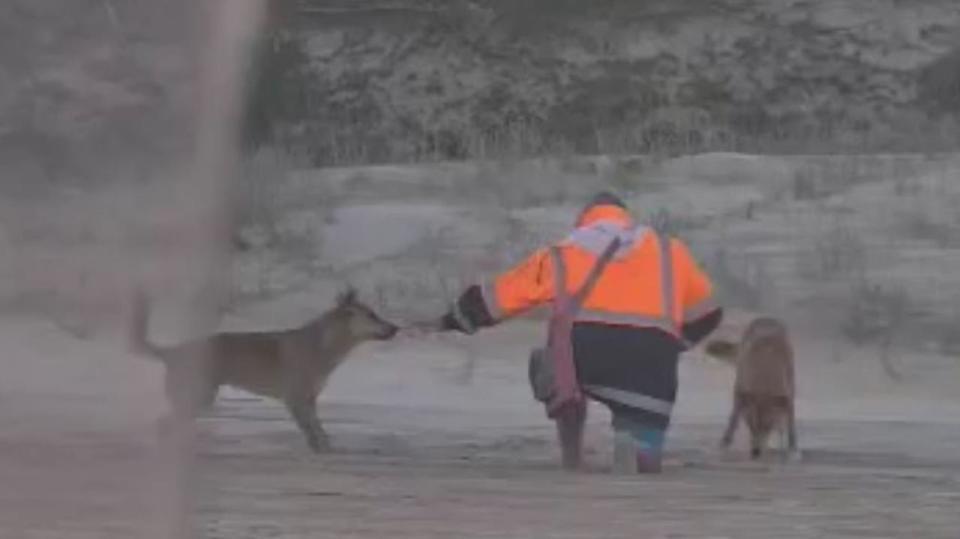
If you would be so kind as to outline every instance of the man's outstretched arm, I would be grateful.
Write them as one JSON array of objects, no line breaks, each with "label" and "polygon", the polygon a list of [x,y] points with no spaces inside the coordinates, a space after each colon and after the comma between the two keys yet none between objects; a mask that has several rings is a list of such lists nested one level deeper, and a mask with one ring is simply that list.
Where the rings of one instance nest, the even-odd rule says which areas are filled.
[{"label": "man's outstretched arm", "polygon": [[467,333],[473,333],[481,328],[492,326],[503,320],[519,315],[537,305],[552,300],[554,293],[553,265],[548,249],[542,249],[535,252],[515,267],[499,275],[490,282],[468,287],[457,299],[449,312],[445,314],[441,320],[442,330],[455,330]]}]

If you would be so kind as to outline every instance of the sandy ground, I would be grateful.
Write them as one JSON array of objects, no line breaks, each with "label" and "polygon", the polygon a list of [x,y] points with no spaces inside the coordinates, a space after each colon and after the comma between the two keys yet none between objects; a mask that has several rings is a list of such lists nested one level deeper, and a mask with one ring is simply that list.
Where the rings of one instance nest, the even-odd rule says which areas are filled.
[{"label": "sandy ground", "polygon": [[[792,326],[797,338],[801,463],[749,462],[742,440],[736,451],[724,455],[714,450],[728,411],[732,370],[692,353],[682,361],[680,396],[668,442],[668,462],[661,476],[624,478],[607,473],[611,450],[608,413],[592,406],[587,441],[590,470],[579,475],[560,472],[552,429],[526,386],[526,355],[544,336],[537,323],[525,320],[475,336],[409,339],[365,345],[338,371],[319,401],[319,412],[336,444],[333,454],[313,456],[279,404],[224,390],[211,413],[199,421],[200,439],[195,466],[188,470],[191,511],[200,538],[585,538],[688,537],[715,538],[960,537],[960,362],[956,357],[906,354],[896,360],[903,382],[887,380],[874,350],[851,350],[823,337],[823,328]],[[169,517],[175,510],[177,466],[156,444],[155,420],[165,412],[160,366],[126,354],[122,339],[107,332],[81,341],[50,320],[6,313],[0,321],[0,539],[92,538],[170,538]],[[436,308],[413,285],[450,272],[487,271],[469,249],[450,268],[419,265],[405,265],[391,255],[416,249],[423,229],[453,225],[454,245],[481,248],[496,238],[490,221],[428,205],[371,202],[342,208],[318,242],[309,211],[289,213],[291,225],[302,225],[321,252],[343,263],[369,300],[378,284],[409,287],[388,315],[412,316]],[[5,251],[2,283],[17,291],[60,285],[108,314],[120,303],[109,292],[131,269],[121,263],[91,273],[110,287],[77,289],[73,266],[103,254],[69,235],[35,248],[48,257],[32,257],[26,249]],[[294,325],[329,304],[336,285],[302,275],[309,286],[243,307],[223,321],[225,329],[276,328]],[[787,213],[775,218],[772,211],[731,230],[730,244],[737,249],[792,246],[787,232],[813,234]],[[697,202],[708,207],[688,208],[692,215],[721,214],[738,204],[734,196],[693,197],[690,184],[682,183],[664,193],[675,199],[644,198],[651,207]],[[152,339],[162,342],[195,331],[169,309],[176,299],[163,296],[151,329]],[[897,267],[919,287],[950,303],[950,285],[909,272],[947,267],[954,250],[937,250],[938,263]],[[557,230],[570,216],[556,207],[519,212],[532,229]],[[788,274],[777,274],[779,287],[809,294],[811,285]],[[165,265],[148,275],[168,285],[182,279]],[[100,206],[81,207],[82,216],[101,215]],[[56,230],[77,230],[67,218]],[[122,233],[104,245],[124,244]],[[869,220],[876,236],[886,229]],[[438,258],[453,256],[440,248]]]},{"label": "sandy ground", "polygon": [[[232,390],[223,392],[214,411],[200,421],[201,441],[195,474],[194,513],[201,538],[547,537],[570,538],[623,537],[956,537],[960,528],[960,401],[956,393],[957,366],[929,361],[896,384],[884,380],[876,361],[854,355],[837,364],[813,341],[801,345],[799,366],[802,462],[785,464],[775,458],[751,464],[739,450],[723,455],[713,450],[728,406],[729,368],[692,355],[683,362],[681,395],[669,442],[669,463],[660,477],[622,478],[606,473],[611,450],[606,410],[592,406],[588,437],[590,472],[572,475],[558,470],[552,430],[526,391],[524,350],[541,335],[534,323],[520,322],[471,338],[439,338],[366,345],[339,371],[318,405],[336,447],[334,454],[313,457],[280,406]],[[76,341],[48,322],[6,317],[0,325],[5,364],[0,396],[0,537],[61,538],[162,537],[171,470],[154,445],[152,424],[163,408],[157,366],[126,356],[117,340]]]}]

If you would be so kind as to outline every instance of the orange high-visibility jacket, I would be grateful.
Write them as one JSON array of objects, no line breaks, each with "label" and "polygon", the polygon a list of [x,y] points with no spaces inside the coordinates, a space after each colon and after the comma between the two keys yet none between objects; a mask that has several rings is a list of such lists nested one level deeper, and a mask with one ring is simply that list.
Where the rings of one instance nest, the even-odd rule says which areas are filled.
[{"label": "orange high-visibility jacket", "polygon": [[517,315],[554,297],[556,288],[557,263],[564,263],[567,277],[566,288],[571,294],[580,287],[594,263],[616,234],[621,240],[621,246],[586,299],[576,321],[657,328],[681,338],[684,324],[695,321],[717,308],[713,298],[713,287],[708,277],[694,259],[685,244],[677,239],[667,238],[646,227],[635,227],[627,211],[615,205],[601,205],[589,209],[582,215],[574,232],[557,246],[561,260],[555,260],[555,251],[547,248],[538,250],[514,268],[481,285],[482,298],[490,317],[497,321]]}]

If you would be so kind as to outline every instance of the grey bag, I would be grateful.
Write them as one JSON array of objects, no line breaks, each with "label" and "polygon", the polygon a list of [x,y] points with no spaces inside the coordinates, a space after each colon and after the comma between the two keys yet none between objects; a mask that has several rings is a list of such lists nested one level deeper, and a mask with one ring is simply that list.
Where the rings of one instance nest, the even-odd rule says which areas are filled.
[{"label": "grey bag", "polygon": [[555,387],[552,361],[549,361],[545,348],[536,348],[531,351],[529,359],[528,370],[528,376],[534,398],[539,401],[545,404],[551,400]]}]

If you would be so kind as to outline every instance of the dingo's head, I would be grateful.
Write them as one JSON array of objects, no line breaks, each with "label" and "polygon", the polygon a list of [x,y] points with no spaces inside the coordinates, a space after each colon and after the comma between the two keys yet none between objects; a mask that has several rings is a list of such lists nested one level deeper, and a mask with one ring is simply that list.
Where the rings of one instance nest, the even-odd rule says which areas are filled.
[{"label": "dingo's head", "polygon": [[381,318],[374,310],[364,303],[358,300],[355,290],[351,287],[339,295],[333,314],[343,322],[351,338],[358,342],[370,340],[389,340],[397,334],[399,327]]}]

